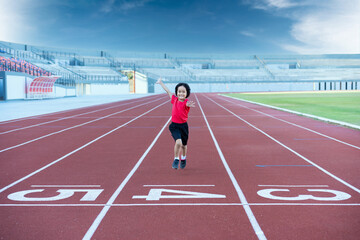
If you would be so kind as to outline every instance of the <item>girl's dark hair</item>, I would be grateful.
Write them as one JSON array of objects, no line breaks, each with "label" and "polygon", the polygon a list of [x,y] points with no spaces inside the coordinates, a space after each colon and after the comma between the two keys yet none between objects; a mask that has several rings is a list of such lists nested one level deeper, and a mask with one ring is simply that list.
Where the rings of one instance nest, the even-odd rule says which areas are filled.
[{"label": "girl's dark hair", "polygon": [[177,97],[177,93],[178,87],[183,86],[184,86],[187,92],[186,98],[188,98],[190,96],[190,92],[191,90],[188,84],[186,83],[178,83],[175,88],[175,94]]}]

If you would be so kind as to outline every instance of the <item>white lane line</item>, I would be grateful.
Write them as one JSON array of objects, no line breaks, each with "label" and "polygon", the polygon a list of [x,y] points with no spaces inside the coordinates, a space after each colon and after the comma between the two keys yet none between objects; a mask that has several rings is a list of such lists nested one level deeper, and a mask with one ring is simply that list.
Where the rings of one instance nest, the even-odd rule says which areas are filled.
[{"label": "white lane line", "polygon": [[48,134],[31,140],[25,142],[17,145],[0,150],[0,153],[28,144],[42,139],[50,136],[70,130],[78,127],[83,126],[87,124],[95,122],[109,117],[126,111],[151,103],[159,100],[163,98],[161,98],[152,101],[143,103],[136,106],[132,107],[104,116],[87,122],[70,127],[65,129]]},{"label": "white lane line", "polygon": [[326,174],[338,181],[357,192],[360,193],[360,189],[357,188],[348,183],[340,178],[329,172],[323,168],[313,162],[294,150],[284,144],[268,134],[250,123],[237,115],[228,109],[219,104],[211,99],[207,97],[208,99],[214,103],[219,106],[250,126],[269,138],[280,145],[293,153],[304,160],[317,168]]},{"label": "white lane line", "polygon": [[[49,118],[53,116],[54,115],[66,113],[76,110],[80,110],[85,109],[91,107],[100,107],[107,104],[122,101],[130,101],[134,99],[122,99],[124,100],[119,99],[118,101],[109,102],[105,103],[95,104],[96,105],[83,106],[81,107],[57,111],[58,112],[54,112],[42,114],[31,116],[24,117],[20,118],[7,120],[3,121],[0,121],[0,125],[5,124],[21,121],[36,119],[40,120],[44,118]],[[67,103],[70,104],[72,103]],[[141,99],[143,99],[142,97]]]},{"label": "white lane line", "polygon": [[257,221],[249,205],[245,196],[242,191],[229,166],[228,165],[226,160],[213,133],[205,115],[200,103],[198,99],[196,93],[195,96],[204,119],[208,128],[219,155],[228,174],[237,192],[239,198],[242,204],[244,204],[243,207],[254,230],[258,238],[262,240],[266,239],[265,235]]},{"label": "white lane line", "polygon": [[62,187],[81,187],[79,188],[86,187],[101,187],[101,185],[31,185],[31,187],[46,187],[51,188],[55,187],[53,188]]},{"label": "white lane line", "polygon": [[330,187],[327,185],[259,185],[257,186],[264,187]]},{"label": "white lane line", "polygon": [[13,186],[21,182],[38,173],[46,169],[62,160],[71,155],[85,148],[95,142],[106,136],[119,129],[138,119],[139,118],[152,111],[168,102],[168,101],[165,102],[151,109],[146,112],[127,122],[102,135],[96,138],[80,147],[65,155],[52,162],[41,168],[16,181],[12,183],[1,189],[0,188],[0,193]]},{"label": "white lane line", "polygon": [[259,185],[257,186],[266,187],[330,187],[327,185]]},{"label": "white lane line", "polygon": [[360,206],[360,203],[250,203],[246,204],[238,203],[163,203],[155,204],[157,203],[149,204],[151,203],[147,204],[0,204],[0,207],[74,207],[72,206],[79,207],[106,207],[104,206],[113,207],[136,207],[159,206],[242,206],[246,205],[251,206]]},{"label": "white lane line", "polygon": [[110,198],[106,204],[106,205],[99,214],[94,221],[83,238],[84,240],[87,239],[91,239],[91,238],[97,229],[103,219],[118,196],[124,187],[133,175],[145,158],[155,144],[162,133],[171,120],[171,116],[166,123],[164,125],[153,141],[148,148],[144,153],[130,172],[127,176],[119,186]]},{"label": "white lane line", "polygon": [[114,106],[109,107],[101,109],[95,110],[88,112],[83,113],[61,118],[45,122],[28,126],[15,129],[9,130],[4,132],[0,132],[0,136],[1,135],[13,132],[30,128],[47,124],[59,121],[68,119],[73,118],[84,115],[97,112],[106,110],[110,109],[127,105],[141,101],[142,100],[138,100],[130,103],[125,103]]},{"label": "white lane line", "polygon": [[215,185],[143,185],[143,187],[215,187]]},{"label": "white lane line", "polygon": [[[357,149],[360,149],[360,147],[351,144],[337,139],[324,134],[320,133],[316,131],[302,126],[285,120],[281,119],[263,112],[250,108],[240,104],[236,104],[238,106],[254,111],[272,118],[286,123],[292,125],[306,130],[312,132],[316,134],[327,138],[346,145]],[[275,108],[273,107],[268,105],[260,104],[258,103],[245,100],[223,95],[220,96],[222,96],[237,100],[238,101],[243,101],[248,102],[254,104],[260,105],[271,108]],[[226,99],[222,99],[225,101],[235,104],[234,102],[230,101]]]}]

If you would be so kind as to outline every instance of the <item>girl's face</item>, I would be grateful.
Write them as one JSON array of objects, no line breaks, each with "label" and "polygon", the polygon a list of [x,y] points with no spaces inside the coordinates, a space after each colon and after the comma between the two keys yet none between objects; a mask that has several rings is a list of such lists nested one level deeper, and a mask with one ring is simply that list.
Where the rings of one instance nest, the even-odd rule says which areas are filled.
[{"label": "girl's face", "polygon": [[177,90],[177,96],[180,101],[184,101],[186,99],[187,93],[186,88],[183,86],[179,86]]}]

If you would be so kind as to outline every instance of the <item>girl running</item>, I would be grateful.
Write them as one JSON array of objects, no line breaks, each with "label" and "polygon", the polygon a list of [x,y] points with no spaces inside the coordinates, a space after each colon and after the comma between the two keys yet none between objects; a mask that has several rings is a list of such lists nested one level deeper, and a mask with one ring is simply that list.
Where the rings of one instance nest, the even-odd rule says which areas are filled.
[{"label": "girl running", "polygon": [[187,144],[189,133],[187,121],[189,112],[191,107],[195,107],[195,103],[187,99],[190,94],[190,88],[188,84],[184,83],[180,83],[176,85],[175,90],[175,95],[171,93],[171,92],[162,81],[160,77],[156,83],[161,85],[163,89],[167,92],[171,100],[172,106],[172,122],[169,127],[171,134],[175,141],[174,152],[174,160],[172,166],[173,169],[178,169],[179,163],[180,161],[180,168],[184,169],[186,165]]}]

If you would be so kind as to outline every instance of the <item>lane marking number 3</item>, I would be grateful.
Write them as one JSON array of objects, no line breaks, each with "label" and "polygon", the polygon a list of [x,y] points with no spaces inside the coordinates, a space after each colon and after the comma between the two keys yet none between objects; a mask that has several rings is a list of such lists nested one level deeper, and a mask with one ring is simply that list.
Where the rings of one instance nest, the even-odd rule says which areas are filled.
[{"label": "lane marking number 3", "polygon": [[318,197],[311,195],[300,195],[291,197],[279,196],[278,196],[272,193],[279,192],[288,192],[291,190],[287,189],[262,189],[257,192],[257,194],[265,198],[276,200],[294,201],[307,200],[328,201],[340,201],[350,199],[351,195],[347,193],[335,190],[323,189],[307,189],[308,192],[314,192],[329,193],[333,195],[334,196],[324,197]]}]

